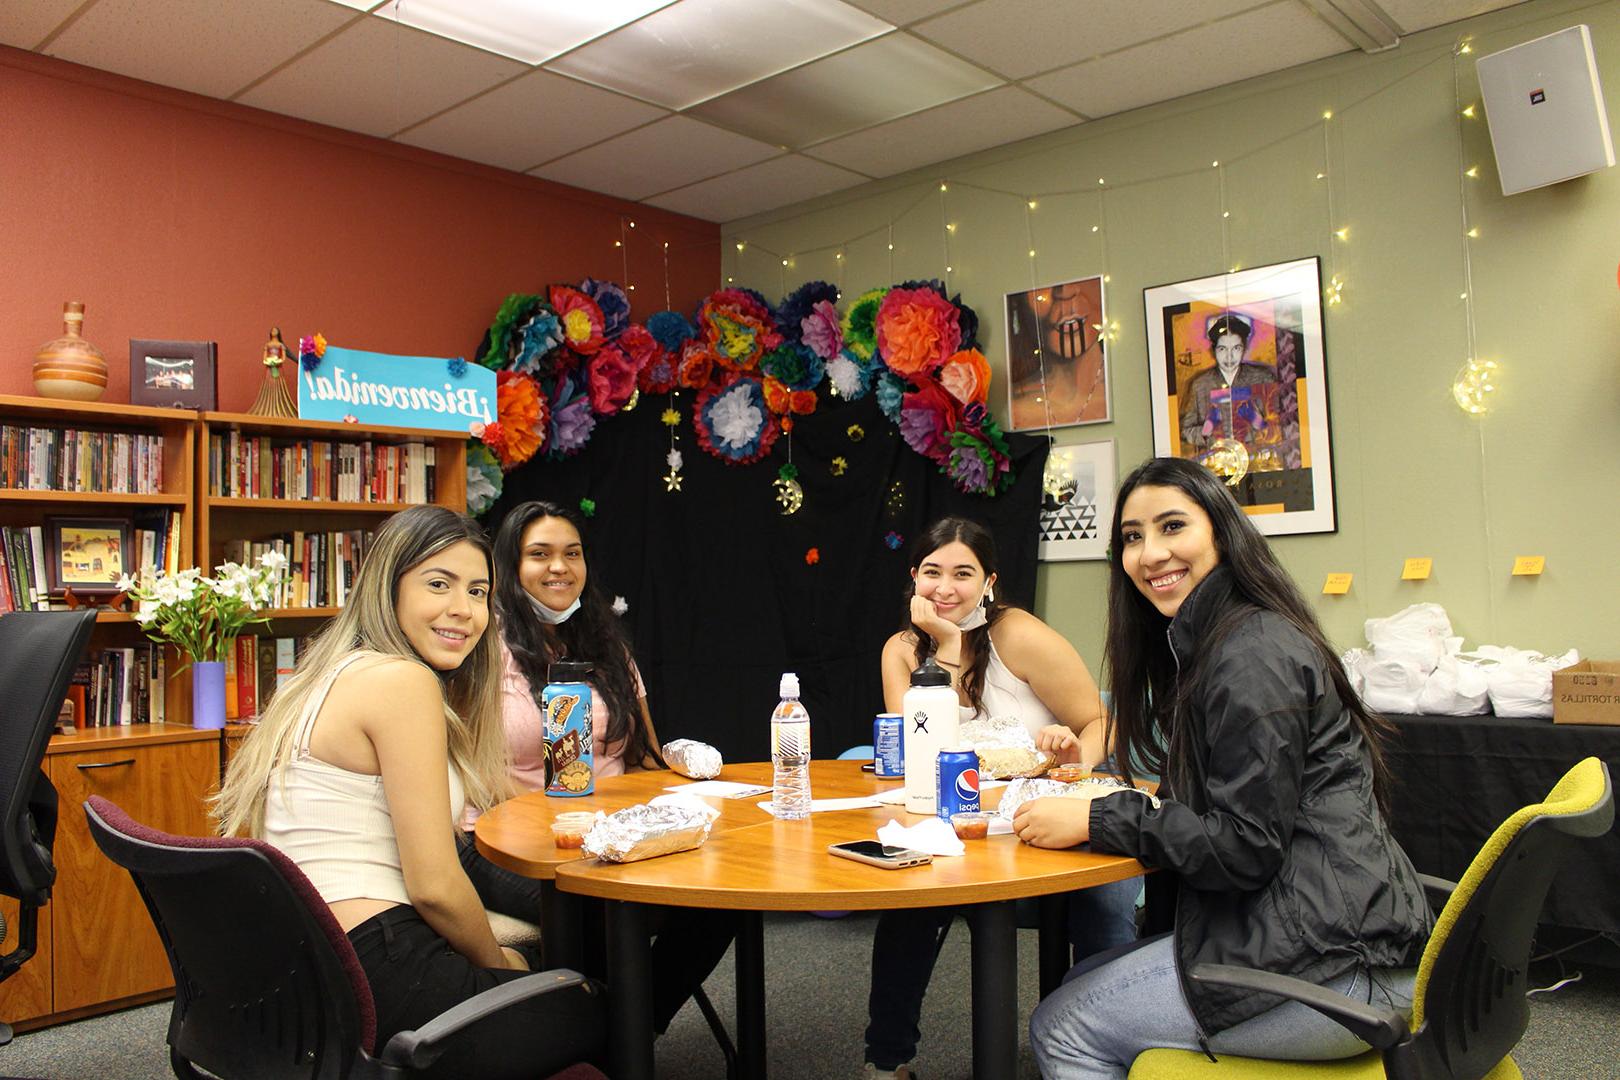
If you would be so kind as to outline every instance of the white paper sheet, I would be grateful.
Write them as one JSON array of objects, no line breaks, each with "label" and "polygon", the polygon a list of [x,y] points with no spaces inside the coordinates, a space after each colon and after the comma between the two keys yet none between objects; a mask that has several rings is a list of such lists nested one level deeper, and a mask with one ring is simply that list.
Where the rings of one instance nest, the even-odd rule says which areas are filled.
[{"label": "white paper sheet", "polygon": [[[873,797],[850,797],[848,798],[812,799],[810,809],[812,813],[877,807],[880,803]],[[768,813],[775,814],[774,803],[768,800],[757,804]]]},{"label": "white paper sheet", "polygon": [[770,792],[772,788],[767,785],[757,785],[738,782],[717,780],[704,780],[685,784],[669,786],[665,790],[673,793],[697,796],[715,797],[729,799],[750,797]]}]

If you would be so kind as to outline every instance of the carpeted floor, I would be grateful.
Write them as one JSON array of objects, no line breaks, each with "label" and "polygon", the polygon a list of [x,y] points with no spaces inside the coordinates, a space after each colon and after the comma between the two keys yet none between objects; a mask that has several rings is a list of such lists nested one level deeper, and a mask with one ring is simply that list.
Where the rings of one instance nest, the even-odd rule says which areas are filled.
[{"label": "carpeted floor", "polygon": [[[769,1061],[772,1080],[822,1080],[859,1076],[873,916],[857,915],[833,921],[802,915],[767,917]],[[157,1080],[171,1076],[164,1042],[169,1006],[163,1003],[22,1035],[0,1051],[0,1076],[66,1080]],[[1569,963],[1568,975],[1580,970],[1583,978],[1553,993],[1533,995],[1531,1027],[1514,1056],[1528,1080],[1585,1080],[1620,1076],[1620,970]],[[916,1065],[925,1080],[966,1080],[970,1075],[968,933],[959,921],[945,945],[923,1016],[924,1042]],[[664,1080],[715,1080],[723,1075],[723,1060],[698,1011],[689,1005],[657,1045],[658,1076]],[[1020,1012],[1027,1017],[1035,1003],[1036,970],[1034,933],[1020,933]],[[708,994],[727,1018],[734,1000],[730,961],[726,961],[708,983]],[[1534,975],[1548,985],[1560,977],[1556,963],[1537,964]],[[1019,1077],[1038,1076],[1024,1036]]]}]

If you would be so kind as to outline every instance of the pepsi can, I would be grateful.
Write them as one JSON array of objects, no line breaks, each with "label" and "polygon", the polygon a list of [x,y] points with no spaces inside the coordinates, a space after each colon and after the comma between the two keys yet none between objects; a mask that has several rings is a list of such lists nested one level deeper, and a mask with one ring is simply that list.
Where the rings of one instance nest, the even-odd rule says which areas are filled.
[{"label": "pepsi can", "polygon": [[948,821],[955,812],[980,811],[980,789],[977,754],[970,748],[953,748],[940,750],[936,764],[937,816]]},{"label": "pepsi can", "polygon": [[902,716],[897,713],[877,714],[874,722],[875,776],[883,778],[898,778],[904,776],[904,749]]}]

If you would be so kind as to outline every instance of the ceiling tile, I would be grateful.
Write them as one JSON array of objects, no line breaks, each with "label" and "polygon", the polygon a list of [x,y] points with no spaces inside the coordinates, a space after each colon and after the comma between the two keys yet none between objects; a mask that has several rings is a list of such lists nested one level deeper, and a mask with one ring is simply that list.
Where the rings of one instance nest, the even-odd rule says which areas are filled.
[{"label": "ceiling tile", "polygon": [[551,69],[678,110],[889,31],[890,25],[836,0],[680,0],[666,8],[583,47],[546,66]]},{"label": "ceiling tile", "polygon": [[856,173],[797,155],[786,155],[779,158],[645,200],[652,205],[711,221],[724,222],[738,219],[863,183],[867,178]]},{"label": "ceiling tile", "polygon": [[364,18],[235,99],[242,103],[364,133],[386,136],[414,124],[526,70],[524,65],[373,16]]},{"label": "ceiling tile", "polygon": [[224,5],[215,0],[100,0],[61,34],[44,52],[65,60],[218,98],[228,97],[327,34],[356,18],[355,13],[321,0],[249,0]]},{"label": "ceiling tile", "polygon": [[1350,50],[1353,46],[1302,6],[1274,4],[1026,81],[1025,86],[1083,114],[1099,117],[1257,76]]},{"label": "ceiling tile", "polygon": [[852,0],[854,5],[897,26],[901,26],[963,5],[964,0]]},{"label": "ceiling tile", "polygon": [[1046,0],[983,0],[914,26],[911,31],[1010,78],[1021,78],[1102,55],[1220,18],[1253,6],[1255,0],[1202,0],[1194,5],[1182,0],[1066,0],[1058,5]]},{"label": "ceiling tile", "polygon": [[753,137],[787,147],[802,147],[985,90],[1001,82],[994,76],[905,33],[895,33],[746,87],[692,108],[690,113]]},{"label": "ceiling tile", "polygon": [[1513,6],[1522,0],[1433,0],[1380,0],[1379,5],[1397,24],[1404,35],[1491,11]]},{"label": "ceiling tile", "polygon": [[82,0],[34,0],[28,3],[20,3],[15,1],[10,3],[0,4],[0,43],[25,50],[33,50],[72,13],[82,5]]},{"label": "ceiling tile", "polygon": [[876,177],[884,177],[1079,123],[1076,116],[1020,89],[1006,86],[960,101],[954,102],[815,146],[805,153]]},{"label": "ceiling tile", "polygon": [[777,148],[683,116],[673,116],[530,171],[545,178],[630,199],[640,199],[765,160],[780,153]]},{"label": "ceiling tile", "polygon": [[669,0],[592,0],[588,3],[554,3],[543,5],[538,18],[533,0],[478,0],[477,4],[463,0],[390,0],[375,11],[381,17],[395,18],[420,29],[531,64],[540,63],[632,21],[666,4]]},{"label": "ceiling tile", "polygon": [[397,136],[397,141],[496,166],[521,171],[664,116],[667,111],[539,69],[439,115]]}]

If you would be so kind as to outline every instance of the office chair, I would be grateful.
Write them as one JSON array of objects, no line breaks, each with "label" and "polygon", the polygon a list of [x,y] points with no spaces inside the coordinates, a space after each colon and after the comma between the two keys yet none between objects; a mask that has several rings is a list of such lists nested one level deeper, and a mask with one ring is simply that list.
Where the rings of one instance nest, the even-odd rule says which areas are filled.
[{"label": "office chair", "polygon": [[[13,612],[0,617],[0,765],[0,829],[0,894],[20,900],[16,947],[0,957],[0,983],[15,973],[37,950],[37,913],[48,901],[56,873],[52,858],[57,806],[56,790],[40,767],[75,667],[80,661],[96,619],[94,610],[69,612]],[[0,1046],[12,1041],[12,1029],[0,1021]],[[8,929],[0,917],[0,945],[6,940]]]},{"label": "office chair", "polygon": [[167,1037],[172,1067],[181,1080],[202,1080],[198,1067],[227,1080],[287,1080],[291,1078],[371,1080],[412,1076],[431,1067],[444,1051],[446,1041],[494,1012],[539,995],[581,986],[586,997],[559,1014],[555,1060],[531,1062],[535,1074],[580,1080],[602,1074],[579,1060],[601,1056],[605,1043],[605,1005],[598,988],[576,972],[558,968],[501,984],[455,1006],[416,1030],[398,1032],[380,1049],[376,1047],[376,1014],[370,987],[347,936],[302,871],[278,849],[256,838],[178,837],[137,823],[110,801],[95,795],[84,804],[92,836],[105,855],[130,872],[166,949],[175,978],[176,994]]},{"label": "office chair", "polygon": [[1361,1056],[1337,1061],[1280,1062],[1221,1055],[1214,1063],[1198,1052],[1152,1048],[1137,1057],[1129,1074],[1132,1080],[1382,1080],[1516,1080],[1522,1075],[1509,1054],[1528,1026],[1527,971],[1534,932],[1551,881],[1578,841],[1607,834],[1614,821],[1613,793],[1607,765],[1595,757],[1580,761],[1557,783],[1545,801],[1514,812],[1487,841],[1458,884],[1423,875],[1426,890],[1448,897],[1419,965],[1410,1024],[1399,1011],[1356,1001],[1293,977],[1227,965],[1197,964],[1188,973],[1192,979],[1300,1001],[1339,1023],[1374,1048]]}]

